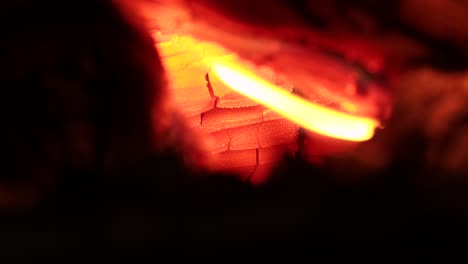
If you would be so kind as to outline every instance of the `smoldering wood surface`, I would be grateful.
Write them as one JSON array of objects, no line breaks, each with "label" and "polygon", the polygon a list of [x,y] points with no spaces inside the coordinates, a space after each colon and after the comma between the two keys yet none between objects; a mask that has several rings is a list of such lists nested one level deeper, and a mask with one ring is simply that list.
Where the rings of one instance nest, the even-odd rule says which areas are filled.
[{"label": "smoldering wood surface", "polygon": [[[289,1],[276,0],[240,1],[233,2],[205,0],[195,1],[187,1],[141,0],[133,3],[139,3],[150,27],[167,29],[169,31],[185,30],[190,33],[210,38],[219,33],[218,41],[223,41],[226,46],[243,53],[241,43],[250,37],[257,39],[258,47],[268,47],[268,43],[262,38],[272,36],[278,40],[312,41],[318,44],[325,44],[341,50],[354,49],[358,52],[364,48],[367,54],[373,49],[384,50],[387,58],[397,62],[426,59],[429,55],[431,63],[438,63],[448,67],[467,65],[466,45],[468,37],[466,13],[468,9],[464,1],[441,0],[433,1],[425,5],[422,0],[403,0],[384,3],[371,0],[347,1],[338,0],[314,1],[305,0]],[[152,15],[160,10],[164,11],[164,15]],[[253,54],[246,53],[243,55],[253,57]],[[215,27],[223,29],[216,31]],[[197,25],[192,28],[189,24]],[[235,33],[242,37],[237,38]],[[345,40],[339,44],[339,40]]]},{"label": "smoldering wood surface", "polygon": [[[382,71],[392,72],[396,66],[397,77],[388,89],[393,93],[395,104],[394,114],[386,129],[379,131],[377,138],[363,145],[366,149],[360,149],[348,156],[358,157],[353,162],[360,160],[368,148],[371,153],[366,164],[383,168],[402,155],[407,158],[407,163],[412,164],[411,159],[418,159],[426,165],[439,167],[460,175],[466,174],[464,148],[465,136],[466,96],[467,40],[468,32],[465,14],[468,10],[466,3],[457,1],[433,1],[426,6],[420,1],[394,1],[385,4],[375,1],[322,1],[318,3],[311,1],[240,1],[232,2],[203,0],[199,1],[182,1],[143,1],[150,7],[146,13],[149,26],[167,32],[183,32],[220,42],[245,57],[264,65],[270,65],[279,72],[286,71],[289,78],[306,83],[309,77],[293,66],[298,54],[288,54],[288,50],[276,47],[286,43],[304,47],[299,65],[307,62],[307,40],[315,47],[322,45],[342,54],[347,59],[359,61],[365,65],[374,59],[381,62]],[[395,150],[399,142],[416,142],[420,143],[409,145],[408,149]],[[151,15],[158,10],[167,10],[164,16]],[[168,7],[177,10],[172,15]],[[171,23],[175,17],[179,23]],[[413,153],[411,158],[405,151]],[[284,61],[292,62],[284,66]],[[355,55],[349,56],[351,50]],[[411,121],[404,121],[411,117]]]},{"label": "smoldering wood surface", "polygon": [[[54,188],[40,204],[29,210],[2,211],[0,239],[2,255],[12,254],[65,255],[94,253],[112,255],[145,254],[159,254],[157,249],[174,248],[178,254],[209,254],[222,253],[233,254],[231,248],[243,248],[250,253],[253,246],[262,253],[274,255],[289,252],[310,254],[294,247],[293,241],[302,239],[335,250],[358,246],[360,251],[379,247],[378,242],[397,241],[397,247],[390,250],[413,248],[414,244],[432,249],[466,237],[467,195],[465,163],[458,160],[459,155],[448,155],[451,149],[456,153],[464,153],[466,121],[463,115],[463,97],[466,93],[466,73],[443,73],[429,67],[422,69],[415,69],[405,75],[396,92],[396,109],[393,120],[373,141],[362,145],[359,151],[349,156],[331,160],[322,167],[313,166],[304,161],[291,159],[282,167],[276,169],[271,182],[260,189],[254,189],[231,178],[220,175],[196,175],[182,164],[178,156],[161,154],[129,171],[124,177],[109,178],[97,173],[69,173],[58,178]],[[440,157],[436,164],[431,160]],[[448,109],[440,106],[450,104]],[[447,120],[453,120],[449,126]]]}]

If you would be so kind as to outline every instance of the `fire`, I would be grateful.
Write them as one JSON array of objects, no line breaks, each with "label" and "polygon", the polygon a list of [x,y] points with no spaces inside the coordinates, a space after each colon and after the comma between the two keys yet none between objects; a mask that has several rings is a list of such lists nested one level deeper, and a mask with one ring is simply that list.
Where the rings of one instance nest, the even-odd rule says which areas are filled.
[{"label": "fire", "polygon": [[[318,83],[323,79],[313,77],[316,72],[311,72],[310,77],[299,75],[300,81],[295,80],[298,75],[289,75],[292,71],[283,72],[284,68],[277,69],[268,64],[258,65],[216,42],[197,39],[189,35],[167,34],[155,34],[156,44],[168,77],[172,104],[177,107],[190,126],[199,137],[199,143],[206,150],[207,166],[212,170],[233,173],[253,184],[260,184],[268,180],[271,170],[286,155],[295,157],[299,154],[303,158],[312,162],[320,161],[320,157],[345,152],[355,147],[357,143],[372,138],[375,128],[379,123],[371,111],[363,111],[370,99],[361,104],[354,97],[346,98],[334,95],[334,90],[347,89],[346,85],[352,82],[349,78],[333,79],[333,75],[323,77],[331,82]],[[308,93],[321,84],[323,89],[330,88],[331,100],[323,94]],[[325,60],[312,60],[318,65],[330,65],[331,61]],[[299,85],[308,84],[308,90],[301,86],[295,87],[296,81]],[[301,126],[312,133],[301,133]],[[348,71],[339,70],[338,76]],[[334,87],[329,87],[323,84],[332,83]],[[295,90],[305,97],[294,94]]]},{"label": "fire", "polygon": [[225,84],[239,93],[252,99],[270,108],[286,118],[311,131],[330,137],[352,141],[365,141],[371,139],[374,134],[374,130],[378,126],[378,122],[371,118],[355,116],[330,109],[313,103],[294,95],[263,79],[257,76],[242,66],[240,62],[232,60],[221,60],[212,61],[212,69]]}]

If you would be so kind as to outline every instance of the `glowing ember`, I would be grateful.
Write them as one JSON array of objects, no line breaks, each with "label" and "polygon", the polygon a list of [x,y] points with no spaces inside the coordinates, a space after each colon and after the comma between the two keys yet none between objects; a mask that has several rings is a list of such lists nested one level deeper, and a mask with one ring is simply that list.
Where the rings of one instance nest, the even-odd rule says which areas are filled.
[{"label": "glowing ember", "polygon": [[266,106],[303,127],[314,132],[331,137],[353,141],[364,141],[370,139],[374,135],[374,131],[378,124],[376,120],[369,118],[350,115],[317,105],[299,97],[291,94],[275,85],[253,74],[241,66],[239,62],[231,60],[218,60],[212,62],[212,69],[224,83],[236,91]]}]

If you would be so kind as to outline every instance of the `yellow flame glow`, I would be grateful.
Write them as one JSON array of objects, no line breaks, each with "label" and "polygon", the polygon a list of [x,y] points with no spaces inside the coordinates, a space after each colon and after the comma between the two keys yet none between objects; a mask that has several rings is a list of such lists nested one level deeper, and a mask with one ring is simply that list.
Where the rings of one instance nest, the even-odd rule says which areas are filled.
[{"label": "yellow flame glow", "polygon": [[370,139],[374,135],[374,131],[378,124],[376,120],[370,118],[354,116],[314,104],[304,99],[289,93],[273,84],[263,79],[256,76],[248,71],[237,62],[225,60],[212,61],[212,69],[225,84],[236,91],[266,106],[282,115],[286,118],[311,131],[331,137],[352,141],[365,141]]}]

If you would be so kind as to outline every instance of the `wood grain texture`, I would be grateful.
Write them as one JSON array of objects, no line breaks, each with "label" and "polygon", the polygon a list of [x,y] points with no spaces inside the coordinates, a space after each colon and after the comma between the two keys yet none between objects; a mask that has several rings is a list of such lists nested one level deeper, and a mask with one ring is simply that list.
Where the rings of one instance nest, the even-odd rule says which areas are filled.
[{"label": "wood grain texture", "polygon": [[[183,114],[190,120],[191,126],[203,135],[197,140],[208,142],[210,156],[210,168],[216,171],[234,172],[244,179],[252,179],[257,167],[262,164],[262,171],[267,174],[267,167],[272,168],[286,152],[293,156],[297,150],[281,147],[285,145],[297,144],[299,127],[282,117],[273,113],[265,107],[239,94],[228,87],[214,75],[210,73],[209,65],[203,63],[203,59],[213,57],[228,55],[229,53],[220,46],[196,40],[192,38],[174,35],[169,41],[158,43],[157,47],[161,53],[162,60],[170,80],[170,85],[174,103]],[[292,92],[293,84],[279,77],[271,69],[263,68],[258,71],[259,75],[287,90]],[[257,178],[256,182],[261,182]]]}]

